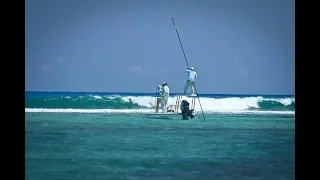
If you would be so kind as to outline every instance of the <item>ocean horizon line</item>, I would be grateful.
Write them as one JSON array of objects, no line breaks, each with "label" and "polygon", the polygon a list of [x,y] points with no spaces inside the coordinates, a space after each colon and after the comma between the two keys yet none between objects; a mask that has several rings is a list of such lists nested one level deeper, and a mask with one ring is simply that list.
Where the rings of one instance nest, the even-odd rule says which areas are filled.
[{"label": "ocean horizon line", "polygon": [[[25,89],[25,93],[89,93],[106,94],[154,94],[157,92],[124,92],[126,91],[119,92],[115,92],[109,91],[111,92],[103,91],[26,91]],[[229,93],[231,94],[225,93],[197,93],[200,95],[209,95],[226,96],[226,95],[233,96],[296,96],[293,94],[237,94]],[[174,92],[169,93],[173,95],[180,94],[184,94],[181,92],[182,93]]]}]

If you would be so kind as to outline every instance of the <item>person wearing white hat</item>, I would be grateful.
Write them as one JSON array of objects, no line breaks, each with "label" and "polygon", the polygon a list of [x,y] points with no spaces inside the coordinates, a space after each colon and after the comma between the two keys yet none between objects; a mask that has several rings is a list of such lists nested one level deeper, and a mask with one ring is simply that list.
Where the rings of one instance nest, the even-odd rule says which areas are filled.
[{"label": "person wearing white hat", "polygon": [[195,90],[194,83],[197,78],[197,74],[194,69],[194,67],[190,66],[192,67],[188,67],[185,71],[186,72],[188,77],[185,83],[184,94],[185,95],[189,87],[191,86],[191,96],[196,96]]}]

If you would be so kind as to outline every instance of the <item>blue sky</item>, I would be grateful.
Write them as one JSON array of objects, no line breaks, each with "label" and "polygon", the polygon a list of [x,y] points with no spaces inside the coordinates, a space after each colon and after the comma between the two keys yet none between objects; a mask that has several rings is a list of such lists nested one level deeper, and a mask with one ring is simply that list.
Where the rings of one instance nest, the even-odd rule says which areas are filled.
[{"label": "blue sky", "polygon": [[158,84],[164,81],[168,82],[171,92],[183,92],[186,76],[185,71],[186,65],[180,45],[171,18],[174,17],[189,64],[195,67],[198,74],[196,85],[198,93],[223,94],[294,94],[295,78],[295,48],[294,0],[173,0],[169,1],[163,0],[144,1],[140,0],[26,0],[25,31],[25,91],[87,91],[110,92],[156,92]]}]

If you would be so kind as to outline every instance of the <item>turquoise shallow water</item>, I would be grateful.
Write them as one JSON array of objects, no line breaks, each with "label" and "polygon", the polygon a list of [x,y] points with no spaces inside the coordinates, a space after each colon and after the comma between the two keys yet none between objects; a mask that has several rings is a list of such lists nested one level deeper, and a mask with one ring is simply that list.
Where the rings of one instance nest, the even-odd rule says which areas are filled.
[{"label": "turquoise shallow water", "polygon": [[95,114],[73,113],[30,113],[26,112],[26,131],[25,135],[26,141],[26,180],[39,179],[43,180],[70,179],[155,179],[264,179],[294,179],[295,168],[294,163],[294,141],[295,131],[294,116],[272,115],[206,115],[206,120],[201,119],[184,121],[177,119],[152,119],[142,115],[134,114],[107,114],[99,113]]}]

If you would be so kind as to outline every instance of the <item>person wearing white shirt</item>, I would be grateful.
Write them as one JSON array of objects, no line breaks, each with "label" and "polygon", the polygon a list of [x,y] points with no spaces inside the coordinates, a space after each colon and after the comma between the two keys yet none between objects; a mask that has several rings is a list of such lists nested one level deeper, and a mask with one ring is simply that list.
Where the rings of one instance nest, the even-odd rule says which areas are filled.
[{"label": "person wearing white shirt", "polygon": [[186,81],[184,91],[184,95],[185,95],[189,87],[191,86],[191,96],[196,96],[195,90],[194,83],[197,78],[197,74],[194,69],[194,67],[190,67],[189,69],[189,67],[184,71],[186,72],[188,77]]},{"label": "person wearing white shirt", "polygon": [[167,87],[167,82],[163,82],[161,85],[161,87],[162,87],[160,92],[161,94],[161,105],[162,111],[163,113],[167,113],[167,104],[170,92],[168,85]]}]

